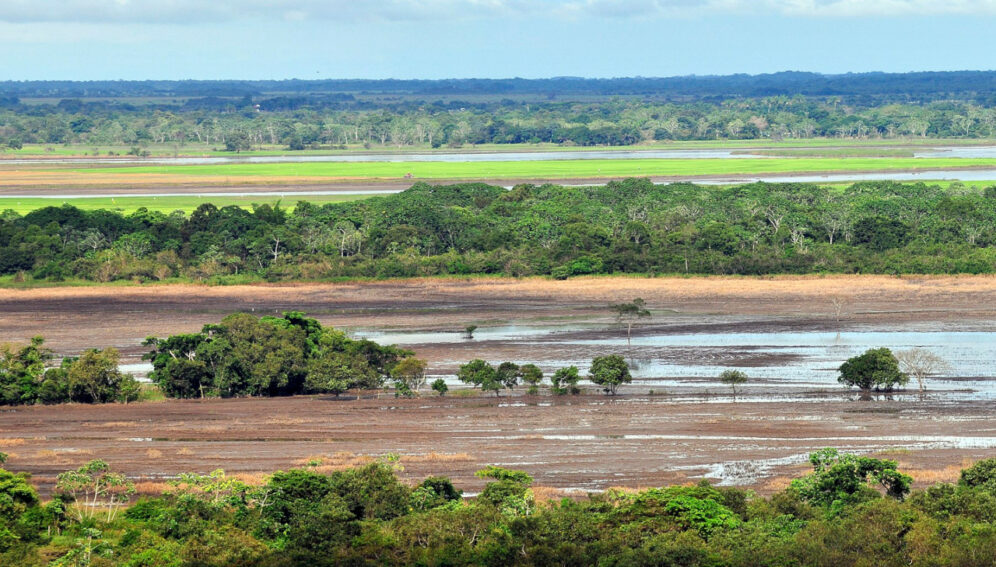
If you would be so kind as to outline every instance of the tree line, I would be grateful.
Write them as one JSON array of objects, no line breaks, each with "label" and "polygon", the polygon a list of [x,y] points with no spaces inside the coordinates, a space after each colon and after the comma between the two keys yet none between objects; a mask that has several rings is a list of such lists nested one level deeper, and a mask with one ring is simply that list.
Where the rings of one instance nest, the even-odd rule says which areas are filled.
[{"label": "tree line", "polygon": [[939,483],[911,492],[912,478],[898,470],[896,462],[824,449],[809,456],[813,470],[765,499],[748,490],[702,483],[631,491],[617,489],[575,498],[541,499],[528,472],[489,466],[476,474],[487,482],[478,496],[468,501],[447,477],[431,476],[417,483],[398,478],[403,468],[392,455],[362,467],[328,472],[312,466],[273,473],[260,484],[248,484],[217,470],[209,474],[187,473],[177,476],[163,494],[135,498],[135,482],[98,459],[59,475],[52,500],[43,502],[26,473],[0,469],[0,563],[11,567],[60,566],[246,566],[275,567],[299,565],[552,565],[790,567],[799,566],[988,566],[996,554],[996,459],[981,460],[962,470],[956,483]]},{"label": "tree line", "polygon": [[220,151],[245,151],[267,146],[292,150],[346,148],[460,147],[464,145],[553,143],[571,146],[620,146],[680,140],[772,140],[819,137],[849,139],[951,138],[991,138],[996,136],[996,99],[959,98],[928,101],[893,100],[887,103],[837,96],[809,97],[779,93],[771,96],[710,100],[660,101],[636,99],[609,99],[598,101],[495,100],[490,102],[443,100],[355,100],[352,96],[318,100],[288,97],[187,99],[181,104],[135,104],[101,100],[64,99],[52,104],[23,103],[13,98],[0,99],[0,149],[19,149],[26,143],[133,147],[132,154],[143,155],[142,148],[152,144],[171,146],[177,154],[188,144],[196,144],[195,153],[210,148]]},{"label": "tree line", "polygon": [[601,186],[575,187],[520,185],[510,190],[478,183],[438,186],[419,183],[399,194],[346,203],[318,205],[302,201],[292,209],[264,204],[251,208],[203,204],[189,215],[179,211],[168,214],[141,209],[129,215],[110,210],[85,211],[66,205],[39,209],[24,215],[7,210],[0,215],[0,272],[21,281],[59,281],[78,279],[93,281],[278,281],[368,277],[379,278],[482,274],[517,276],[548,275],[559,278],[590,274],[634,273],[655,274],[947,273],[992,273],[996,268],[996,188],[977,189],[955,184],[948,189],[922,183],[864,182],[841,188],[814,185],[757,183],[726,188],[708,188],[685,183],[658,186],[645,179],[630,179]]}]

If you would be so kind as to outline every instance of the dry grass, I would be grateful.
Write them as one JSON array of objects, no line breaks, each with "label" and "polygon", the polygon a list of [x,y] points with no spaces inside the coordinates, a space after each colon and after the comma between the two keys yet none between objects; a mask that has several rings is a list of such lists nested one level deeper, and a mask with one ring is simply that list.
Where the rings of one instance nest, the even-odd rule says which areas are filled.
[{"label": "dry grass", "polygon": [[402,463],[442,463],[475,461],[474,457],[466,453],[456,453],[452,454],[431,452],[423,455],[402,455],[400,459]]},{"label": "dry grass", "polygon": [[160,481],[140,481],[134,483],[137,494],[142,495],[147,495],[156,496],[161,495],[173,488],[169,483]]},{"label": "dry grass", "polygon": [[94,451],[87,449],[74,449],[54,450],[44,449],[36,451],[33,458],[49,464],[64,465],[69,465],[91,457]]},{"label": "dry grass", "polygon": [[133,428],[139,426],[139,424],[133,421],[108,421],[110,422],[92,423],[86,424],[91,427],[114,428],[121,428],[128,429]]},{"label": "dry grass", "polygon": [[558,502],[564,498],[570,498],[578,496],[577,494],[562,490],[557,488],[545,486],[534,486],[531,488],[536,504],[545,504],[551,502]]},{"label": "dry grass", "polygon": [[16,447],[24,445],[26,442],[26,440],[22,438],[0,438],[0,448]]},{"label": "dry grass", "polygon": [[176,453],[177,455],[184,456],[189,456],[194,455],[194,452],[190,449],[186,447],[181,447],[183,448],[178,449]]},{"label": "dry grass", "polygon": [[312,456],[296,461],[295,465],[309,467],[316,472],[323,473],[327,473],[352,468],[365,466],[375,461],[374,457],[367,455],[357,455],[351,452],[338,452],[331,455],[322,455]]},{"label": "dry grass", "polygon": [[917,483],[930,484],[956,482],[960,477],[962,470],[971,467],[975,461],[971,459],[964,459],[960,465],[950,465],[940,469],[916,469],[909,463],[899,461],[899,469],[905,472],[913,477]]},{"label": "dry grass", "polygon": [[146,457],[150,459],[160,459],[163,457],[163,453],[156,449],[148,449],[145,453]]},{"label": "dry grass", "polygon": [[298,418],[294,418],[286,416],[273,416],[275,417],[270,417],[264,420],[264,424],[269,425],[305,425],[311,423],[309,420]]},{"label": "dry grass", "polygon": [[260,486],[267,483],[269,481],[271,474],[260,472],[247,472],[243,473],[237,473],[228,476],[237,480],[251,486]]}]

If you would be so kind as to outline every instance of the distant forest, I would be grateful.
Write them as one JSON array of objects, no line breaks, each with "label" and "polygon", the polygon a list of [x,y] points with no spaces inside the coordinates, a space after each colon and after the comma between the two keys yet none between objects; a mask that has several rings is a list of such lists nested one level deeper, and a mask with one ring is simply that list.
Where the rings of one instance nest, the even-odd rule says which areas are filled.
[{"label": "distant forest", "polygon": [[818,96],[883,97],[892,100],[925,101],[941,99],[983,97],[979,102],[992,103],[996,98],[996,71],[957,71],[945,72],[824,74],[801,72],[785,72],[758,75],[690,76],[659,78],[636,77],[630,78],[590,79],[575,77],[560,77],[537,79],[364,80],[360,79],[290,80],[80,81],[0,81],[0,95],[8,97],[61,98],[106,97],[259,97],[276,93],[299,95],[362,93],[428,95],[494,94],[501,95],[531,94],[554,95],[635,95],[680,100],[747,98],[789,95]]},{"label": "distant forest", "polygon": [[819,137],[857,139],[903,138],[979,138],[996,136],[996,72],[950,72],[942,73],[818,75],[804,72],[751,76],[602,79],[559,78],[541,79],[406,81],[399,80],[255,81],[186,81],[0,82],[0,150],[20,149],[25,144],[118,145],[136,149],[155,144],[180,148],[189,144],[230,152],[279,147],[291,150],[351,148],[459,147],[482,144],[554,143],[569,146],[621,146],[678,140],[772,140]]}]

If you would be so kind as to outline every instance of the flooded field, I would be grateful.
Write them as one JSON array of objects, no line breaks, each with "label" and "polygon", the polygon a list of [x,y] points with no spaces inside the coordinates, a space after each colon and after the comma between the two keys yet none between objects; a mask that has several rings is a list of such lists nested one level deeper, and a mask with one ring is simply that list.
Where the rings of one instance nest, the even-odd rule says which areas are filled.
[{"label": "flooded field", "polygon": [[[725,332],[676,334],[663,327],[637,330],[637,335],[628,340],[623,329],[590,325],[587,330],[578,330],[579,324],[568,327],[508,326],[478,329],[472,342],[453,332],[394,332],[374,331],[356,332],[357,336],[417,350],[438,350],[440,345],[470,345],[481,352],[522,353],[530,356],[513,356],[508,359],[519,364],[535,363],[548,372],[571,364],[586,372],[592,356],[621,353],[630,363],[635,381],[631,389],[654,388],[683,393],[709,391],[725,388],[716,378],[723,370],[738,369],[750,375],[749,389],[757,393],[784,393],[807,389],[837,387],[837,369],[842,362],[871,348],[885,347],[895,350],[925,348],[943,358],[951,366],[944,374],[930,379],[930,391],[947,394],[951,399],[996,399],[996,333],[988,332],[873,330],[834,332]],[[434,360],[429,370],[453,382],[453,369],[467,360]]]},{"label": "flooded field", "polygon": [[[352,334],[409,347],[430,362],[430,374],[447,377],[454,389],[445,397],[395,398],[391,392],[365,392],[362,396],[178,401],[122,405],[5,408],[0,414],[0,449],[47,487],[61,471],[98,457],[136,477],[154,484],[183,471],[263,472],[298,466],[317,455],[354,462],[398,452],[410,478],[445,473],[471,494],[482,484],[472,473],[489,464],[525,469],[541,484],[579,493],[617,486],[647,487],[706,478],[770,493],[804,470],[808,453],[826,446],[895,459],[919,481],[955,480],[963,461],[996,456],[996,371],[996,277],[895,278],[842,276],[823,278],[599,278],[562,282],[547,280],[419,280],[358,284],[219,287],[185,286],[0,290],[0,336],[17,342],[41,333],[58,354],[73,354],[95,345],[121,348],[128,372],[145,372],[140,343],[145,336],[194,331],[234,310],[263,314],[299,309]],[[526,395],[521,388],[498,397],[459,387],[453,376],[458,366],[470,360],[536,362],[546,371],[574,363],[584,372],[593,355],[620,353],[633,364],[636,381],[611,398],[589,383],[581,396]],[[930,380],[924,397],[914,389],[866,399],[836,383],[836,368],[849,357],[877,346],[927,348],[948,360],[951,370]],[[654,317],[634,327],[630,341],[605,306],[628,297],[645,297]],[[732,367],[751,376],[736,397],[714,377]],[[849,304],[838,331],[825,297],[846,294]],[[481,325],[470,341],[459,333],[470,322]]]}]

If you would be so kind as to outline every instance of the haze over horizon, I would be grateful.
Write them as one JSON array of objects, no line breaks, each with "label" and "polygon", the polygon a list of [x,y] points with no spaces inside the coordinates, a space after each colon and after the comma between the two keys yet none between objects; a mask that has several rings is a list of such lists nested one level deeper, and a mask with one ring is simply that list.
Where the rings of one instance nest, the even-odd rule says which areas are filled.
[{"label": "haze over horizon", "polygon": [[364,2],[305,0],[217,0],[207,3],[190,0],[7,0],[0,5],[0,78],[10,80],[272,79],[381,78],[411,79],[482,78],[608,77],[755,74],[793,70],[825,73],[935,71],[991,69],[996,0],[864,0],[421,0],[375,0]]}]

